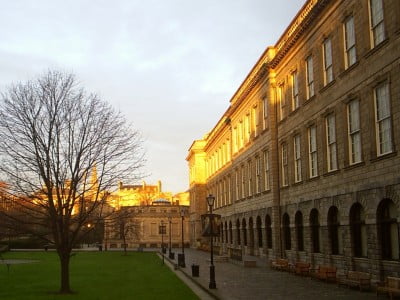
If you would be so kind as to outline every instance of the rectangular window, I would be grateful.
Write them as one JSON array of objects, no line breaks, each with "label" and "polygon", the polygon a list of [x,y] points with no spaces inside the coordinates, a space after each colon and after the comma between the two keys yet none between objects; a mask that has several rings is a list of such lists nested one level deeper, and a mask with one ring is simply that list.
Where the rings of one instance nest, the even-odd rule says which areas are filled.
[{"label": "rectangular window", "polygon": [[313,64],[313,58],[314,57],[310,56],[306,59],[306,75],[307,93],[307,99],[308,99],[314,96],[314,83]]},{"label": "rectangular window", "polygon": [[345,56],[344,54],[345,60],[345,65],[346,69],[351,66],[356,62],[356,47],[355,42],[356,42],[355,38],[354,17],[352,16],[347,18],[345,22],[343,28],[344,28]]},{"label": "rectangular window", "polygon": [[252,118],[251,116],[252,122],[251,130],[254,135],[255,136],[259,135],[258,134],[259,118],[259,115],[258,106],[254,106],[252,110]]},{"label": "rectangular window", "polygon": [[282,186],[287,186],[288,184],[288,159],[287,144],[285,143],[284,142],[281,146],[281,152],[282,170]]},{"label": "rectangular window", "polygon": [[332,54],[332,50],[331,39],[326,39],[323,44],[323,48],[324,66],[324,84],[326,85],[333,81],[333,73]]},{"label": "rectangular window", "polygon": [[247,169],[248,185],[248,191],[247,195],[250,196],[252,196],[253,192],[252,194],[252,165],[251,161],[248,161],[247,165]]},{"label": "rectangular window", "polygon": [[270,151],[266,150],[263,152],[264,168],[264,176],[265,174],[264,181],[264,190],[270,190],[270,169],[269,156],[269,152]]},{"label": "rectangular window", "polygon": [[245,118],[244,135],[245,139],[245,143],[249,142],[250,136],[250,114],[247,114]]},{"label": "rectangular window", "polygon": [[370,28],[371,38],[371,44],[372,48],[381,43],[385,38],[384,17],[383,4],[383,0],[370,0],[370,24],[371,30]]},{"label": "rectangular window", "polygon": [[300,135],[296,135],[294,138],[294,160],[295,178],[295,182],[299,182],[302,180],[301,159],[301,142]]},{"label": "rectangular window", "polygon": [[389,153],[393,151],[392,139],[391,116],[389,88],[389,85],[386,83],[379,85],[374,91],[375,103],[375,114],[376,130],[377,148],[377,152],[378,156],[383,155]]},{"label": "rectangular window", "polygon": [[246,167],[242,166],[241,171],[241,178],[242,184],[241,189],[242,195],[241,193],[241,198],[245,198],[246,196],[246,179],[245,168]]},{"label": "rectangular window", "polygon": [[243,136],[244,138],[243,132],[243,128],[244,128],[242,120],[240,120],[238,128],[238,142],[239,140],[238,148],[241,149],[243,147],[244,143]]},{"label": "rectangular window", "polygon": [[332,171],[337,170],[338,166],[337,165],[337,148],[336,139],[335,116],[332,112],[332,114],[329,114],[326,118],[326,129],[327,151],[327,162],[328,172]]},{"label": "rectangular window", "polygon": [[261,191],[261,160],[259,156],[257,156],[255,160],[255,168],[256,174],[255,189],[256,193],[260,193]]},{"label": "rectangular window", "polygon": [[239,171],[237,168],[235,171],[235,199],[238,200],[239,200],[240,196],[240,178]]},{"label": "rectangular window", "polygon": [[264,97],[262,101],[263,103],[263,129],[266,129],[267,128],[268,114],[268,100],[265,96],[265,99]]},{"label": "rectangular window", "polygon": [[280,84],[277,90],[277,95],[279,106],[279,119],[282,120],[284,119],[285,115],[284,116],[285,104],[286,104],[285,101],[284,84]]},{"label": "rectangular window", "polygon": [[349,103],[347,108],[348,114],[348,132],[349,154],[349,158],[350,164],[354,164],[361,161],[361,138],[360,123],[359,100],[354,100]]},{"label": "rectangular window", "polygon": [[293,111],[299,108],[299,96],[298,79],[298,75],[296,70],[295,72],[293,72],[291,76],[292,80],[292,109]]},{"label": "rectangular window", "polygon": [[316,177],[318,174],[317,152],[316,127],[315,125],[310,127],[308,131],[309,147],[309,174],[310,178]]}]

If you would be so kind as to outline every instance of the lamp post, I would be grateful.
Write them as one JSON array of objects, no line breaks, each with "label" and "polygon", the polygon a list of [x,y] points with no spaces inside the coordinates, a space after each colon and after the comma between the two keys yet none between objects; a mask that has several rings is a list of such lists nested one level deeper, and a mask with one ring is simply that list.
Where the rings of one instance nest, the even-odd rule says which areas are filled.
[{"label": "lamp post", "polygon": [[209,216],[210,232],[210,238],[211,256],[210,275],[209,288],[212,289],[216,289],[215,273],[215,269],[213,261],[213,216],[212,209],[214,204],[215,198],[211,193],[207,198],[206,196],[207,203],[209,207],[210,212]]},{"label": "lamp post", "polygon": [[172,218],[171,214],[168,215],[169,227],[169,257],[170,259],[174,259],[174,255],[171,250],[171,232]]},{"label": "lamp post", "polygon": [[185,267],[185,262],[184,245],[184,217],[185,211],[182,206],[180,210],[181,222],[181,235],[182,241],[181,239],[182,247],[182,253],[180,254],[178,254],[178,265],[182,267]]},{"label": "lamp post", "polygon": [[164,245],[163,236],[165,232],[165,227],[164,222],[165,221],[161,220],[160,230],[162,239],[161,248],[163,265],[164,263]]}]

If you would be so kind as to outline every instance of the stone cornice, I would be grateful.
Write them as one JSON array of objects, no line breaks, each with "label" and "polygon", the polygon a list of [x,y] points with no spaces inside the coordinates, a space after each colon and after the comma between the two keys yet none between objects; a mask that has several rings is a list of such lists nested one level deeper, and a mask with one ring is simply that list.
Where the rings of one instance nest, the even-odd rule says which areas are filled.
[{"label": "stone cornice", "polygon": [[276,54],[269,64],[271,68],[275,68],[296,42],[302,34],[318,16],[319,14],[331,0],[309,0],[309,2],[305,4],[301,10],[281,37],[275,47],[276,51]]}]

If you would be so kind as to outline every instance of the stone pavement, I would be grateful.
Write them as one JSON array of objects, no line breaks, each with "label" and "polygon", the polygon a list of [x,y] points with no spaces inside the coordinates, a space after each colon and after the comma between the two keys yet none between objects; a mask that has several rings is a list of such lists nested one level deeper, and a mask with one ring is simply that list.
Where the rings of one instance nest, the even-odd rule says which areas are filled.
[{"label": "stone pavement", "polygon": [[[360,299],[376,299],[375,293],[371,292],[361,292],[356,289],[351,289],[334,284],[313,280],[308,277],[301,277],[290,273],[273,270],[266,264],[266,259],[254,258],[257,262],[257,267],[246,267],[236,262],[214,262],[215,268],[217,289],[211,291],[208,287],[209,277],[210,253],[192,249],[185,249],[185,257],[186,267],[176,269],[175,272],[184,282],[188,284],[201,299],[216,299],[229,300],[252,299],[256,300],[261,299],[265,300],[284,299],[305,299],[309,300],[332,299],[338,300],[339,299],[349,300]],[[180,249],[172,249],[175,253],[175,260],[170,260],[167,253],[164,260],[169,263],[171,269],[175,269],[173,266],[177,264],[177,254],[182,252]],[[199,264],[199,277],[192,277],[191,264]]]}]

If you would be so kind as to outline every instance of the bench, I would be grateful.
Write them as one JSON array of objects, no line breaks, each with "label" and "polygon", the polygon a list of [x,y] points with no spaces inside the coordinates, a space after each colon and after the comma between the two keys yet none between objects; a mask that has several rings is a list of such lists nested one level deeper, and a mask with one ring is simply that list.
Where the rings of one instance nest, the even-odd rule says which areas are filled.
[{"label": "bench", "polygon": [[392,277],[388,276],[385,281],[385,282],[382,283],[378,283],[376,291],[377,298],[380,293],[388,294],[391,300],[392,298],[393,300],[393,296],[400,295],[400,278],[396,277]]},{"label": "bench", "polygon": [[294,268],[293,271],[296,275],[306,276],[309,275],[310,269],[310,263],[303,262],[299,261],[300,262],[296,262],[293,268]]},{"label": "bench", "polygon": [[310,275],[314,278],[326,281],[327,282],[336,282],[336,275],[337,269],[336,267],[328,266],[321,265],[316,269],[311,270]]},{"label": "bench", "polygon": [[365,289],[369,290],[371,287],[371,274],[366,272],[354,271],[348,271],[347,273],[339,276],[338,279],[338,284],[341,285],[345,285],[349,287],[358,287],[361,292],[364,288]]},{"label": "bench", "polygon": [[271,268],[273,269],[287,271],[289,270],[289,263],[287,259],[276,259],[271,261]]}]

